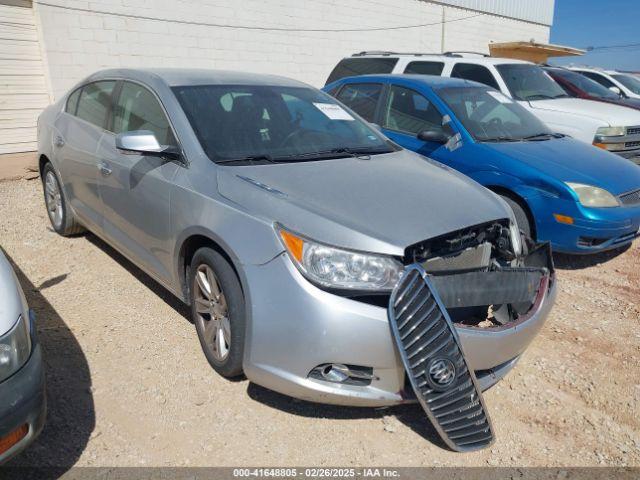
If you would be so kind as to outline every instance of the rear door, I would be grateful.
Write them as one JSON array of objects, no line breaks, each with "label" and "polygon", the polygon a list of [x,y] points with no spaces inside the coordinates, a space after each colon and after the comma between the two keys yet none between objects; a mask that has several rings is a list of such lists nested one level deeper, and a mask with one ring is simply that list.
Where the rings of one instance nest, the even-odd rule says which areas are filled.
[{"label": "rear door", "polygon": [[54,145],[57,162],[68,199],[75,213],[81,222],[90,229],[100,231],[102,224],[102,207],[98,189],[98,172],[100,160],[96,153],[98,145],[105,132],[105,127],[111,106],[112,96],[116,81],[99,81],[83,85],[69,96],[65,109],[55,120]]},{"label": "rear door", "polygon": [[170,210],[171,193],[176,172],[182,167],[180,163],[157,157],[123,153],[115,147],[115,138],[118,133],[140,130],[152,131],[161,145],[176,146],[177,142],[165,111],[156,95],[148,87],[129,81],[121,81],[115,94],[113,112],[109,127],[109,132],[104,135],[97,150],[100,161],[100,195],[103,207],[104,234],[122,252],[162,283],[168,283],[172,264]]}]

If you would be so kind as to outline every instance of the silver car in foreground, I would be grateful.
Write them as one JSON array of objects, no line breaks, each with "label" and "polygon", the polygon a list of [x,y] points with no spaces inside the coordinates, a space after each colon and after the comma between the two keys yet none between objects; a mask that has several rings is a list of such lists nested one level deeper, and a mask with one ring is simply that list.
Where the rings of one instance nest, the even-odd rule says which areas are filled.
[{"label": "silver car in foreground", "polygon": [[42,429],[45,421],[46,409],[44,372],[41,348],[36,338],[34,313],[28,307],[23,291],[8,260],[0,249],[0,465],[17,454],[33,442]]},{"label": "silver car in foreground", "polygon": [[457,172],[401,148],[327,94],[299,82],[278,77],[215,71],[122,69],[98,72],[81,82],[40,116],[38,130],[40,165],[48,211],[54,230],[65,236],[87,229],[105,240],[189,306],[206,359],[221,376],[246,375],[251,381],[282,393],[310,401],[359,406],[385,406],[419,400],[451,448],[462,450],[484,447],[492,435],[480,393],[508,373],[539,330],[552,306],[556,286],[547,248],[527,252],[508,207],[497,196]]}]

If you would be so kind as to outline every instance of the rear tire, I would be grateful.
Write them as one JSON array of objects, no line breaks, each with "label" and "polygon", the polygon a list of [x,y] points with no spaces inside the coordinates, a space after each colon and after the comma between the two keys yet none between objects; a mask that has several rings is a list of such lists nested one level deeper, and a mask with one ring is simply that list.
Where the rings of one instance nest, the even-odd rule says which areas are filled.
[{"label": "rear tire", "polygon": [[242,367],[246,326],[245,305],[244,297],[238,277],[229,262],[218,252],[205,246],[195,252],[189,270],[188,280],[190,288],[191,314],[205,356],[215,371],[224,377],[230,378],[242,375],[243,371]]},{"label": "rear tire", "polygon": [[532,227],[527,213],[523,207],[516,201],[509,197],[504,195],[500,195],[502,199],[506,201],[512,210],[514,214],[516,219],[517,225],[521,232],[527,237],[533,239],[532,232]]},{"label": "rear tire", "polygon": [[63,236],[70,236],[79,234],[84,232],[85,228],[77,222],[69,206],[59,179],[51,163],[46,163],[42,171],[42,179],[45,204],[50,221],[53,228],[57,233]]}]

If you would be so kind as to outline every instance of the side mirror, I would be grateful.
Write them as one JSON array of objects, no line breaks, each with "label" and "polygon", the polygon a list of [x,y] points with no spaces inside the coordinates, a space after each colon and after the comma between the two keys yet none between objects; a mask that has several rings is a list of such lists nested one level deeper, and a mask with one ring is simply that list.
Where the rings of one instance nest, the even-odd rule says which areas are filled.
[{"label": "side mirror", "polygon": [[151,156],[176,158],[180,157],[179,151],[174,147],[170,147],[160,145],[153,132],[146,130],[124,132],[116,135],[115,144],[117,149],[126,154],[135,154]]},{"label": "side mirror", "polygon": [[444,131],[440,130],[425,130],[418,133],[417,138],[422,141],[435,143],[444,144],[448,142],[451,136],[450,134]]},{"label": "side mirror", "polygon": [[622,96],[623,94],[623,93],[619,87],[615,86],[611,86],[610,88],[609,86],[609,90],[613,92],[619,96]]}]

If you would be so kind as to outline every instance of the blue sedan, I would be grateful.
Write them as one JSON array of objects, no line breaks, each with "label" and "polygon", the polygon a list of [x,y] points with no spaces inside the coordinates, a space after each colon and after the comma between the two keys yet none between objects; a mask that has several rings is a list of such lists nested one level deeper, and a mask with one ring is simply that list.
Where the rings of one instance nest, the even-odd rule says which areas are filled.
[{"label": "blue sedan", "polygon": [[404,147],[429,157],[462,172],[501,196],[513,209],[520,229],[536,241],[550,241],[555,251],[580,254],[598,252],[623,246],[632,242],[640,234],[640,167],[618,156],[554,132],[521,106],[493,88],[468,80],[419,75],[371,75],[345,78],[328,85],[324,89],[371,123],[377,124],[389,138]]}]

